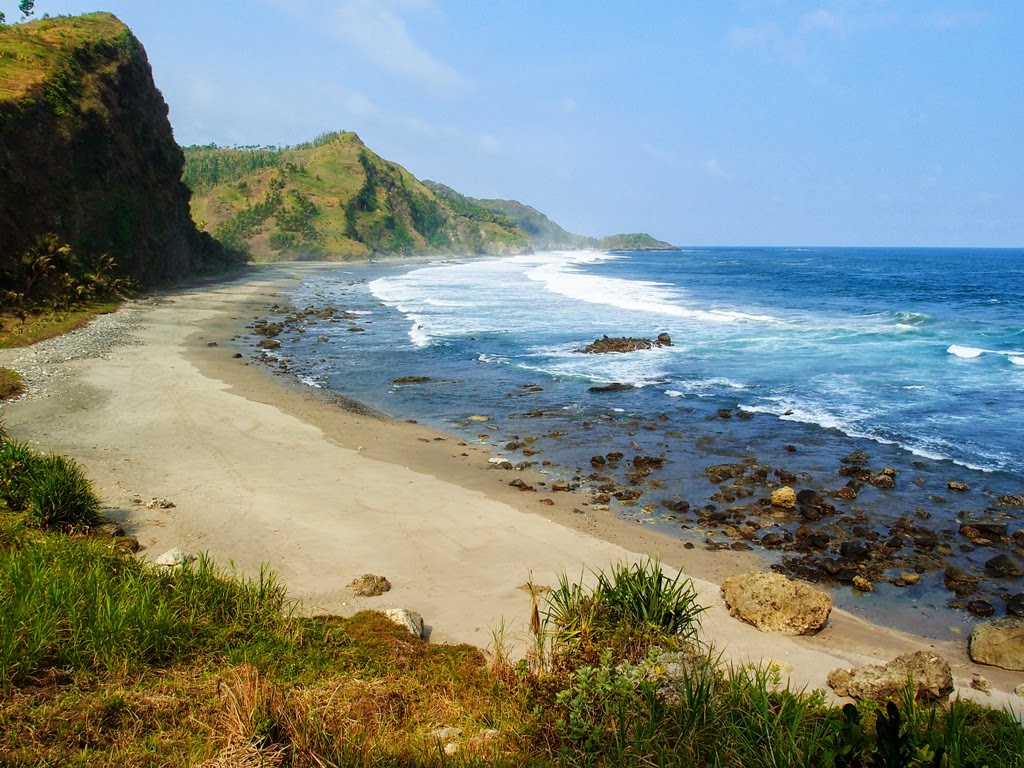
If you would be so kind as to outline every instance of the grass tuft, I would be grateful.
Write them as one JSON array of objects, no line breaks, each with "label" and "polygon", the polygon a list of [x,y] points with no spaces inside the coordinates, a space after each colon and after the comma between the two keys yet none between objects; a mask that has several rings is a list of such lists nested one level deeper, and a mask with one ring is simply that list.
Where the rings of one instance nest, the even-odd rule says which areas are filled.
[{"label": "grass tuft", "polygon": [[26,509],[29,519],[40,527],[66,529],[94,525],[99,521],[100,503],[90,481],[74,460],[60,455],[37,457],[30,463],[27,475],[28,487],[28,504]]}]

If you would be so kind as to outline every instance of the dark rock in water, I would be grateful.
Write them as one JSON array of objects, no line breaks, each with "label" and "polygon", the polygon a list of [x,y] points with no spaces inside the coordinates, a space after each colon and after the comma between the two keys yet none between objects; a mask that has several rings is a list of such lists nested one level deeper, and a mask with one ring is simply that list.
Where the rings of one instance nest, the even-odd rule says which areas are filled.
[{"label": "dark rock in water", "polygon": [[847,501],[856,499],[858,495],[858,491],[856,487],[851,485],[847,485],[832,491],[830,495],[835,499],[840,500],[847,500]]},{"label": "dark rock in water", "polygon": [[883,489],[890,489],[895,488],[896,482],[891,476],[884,474],[879,474],[870,477],[869,482],[875,487]]},{"label": "dark rock in water", "polygon": [[947,487],[952,491],[957,492],[965,492],[970,490],[970,486],[968,483],[955,481],[951,481],[947,483]]},{"label": "dark rock in water", "polygon": [[1007,494],[999,497],[996,502],[999,506],[1014,507],[1024,507],[1024,494],[1012,495]]},{"label": "dark rock in water", "polygon": [[869,455],[862,451],[855,451],[847,456],[840,459],[841,463],[848,464],[855,464],[866,465],[870,458]]},{"label": "dark rock in water", "polygon": [[1024,593],[1017,593],[1009,598],[1006,602],[1006,612],[1008,616],[1024,617]]},{"label": "dark rock in water", "polygon": [[967,610],[974,615],[982,617],[991,616],[994,612],[994,608],[992,604],[985,600],[981,599],[977,599],[968,602],[966,606]]},{"label": "dark rock in water", "polygon": [[929,498],[933,503],[940,504],[945,504],[949,502],[946,498],[936,494],[929,495]]},{"label": "dark rock in water", "polygon": [[604,456],[600,455],[591,456],[590,463],[593,467],[598,467],[606,465],[606,460]]},{"label": "dark rock in water", "polygon": [[277,349],[281,346],[280,342],[275,339],[264,339],[260,341],[259,346],[264,349],[271,350]]},{"label": "dark rock in water", "polygon": [[1008,555],[1004,553],[997,555],[985,562],[985,570],[991,575],[998,577],[1011,577],[1015,578],[1024,575],[1024,570],[1022,570],[1020,564]]},{"label": "dark rock in water", "polygon": [[855,559],[862,559],[868,556],[869,550],[868,546],[861,542],[852,542],[849,541],[840,543],[840,556]]},{"label": "dark rock in water", "polygon": [[783,448],[786,452],[795,452],[797,451],[797,447],[791,444],[787,444],[783,446]]},{"label": "dark rock in water", "polygon": [[822,498],[816,491],[808,489],[803,489],[797,493],[796,499],[798,504],[802,505],[821,506],[823,502]]},{"label": "dark rock in water", "polygon": [[963,597],[977,591],[980,585],[980,581],[977,577],[970,574],[958,567],[950,565],[944,570],[944,584],[945,588],[953,592],[959,597]]},{"label": "dark rock in water", "polygon": [[592,393],[599,393],[618,392],[631,390],[636,388],[633,384],[615,382],[607,385],[591,387],[587,390]]},{"label": "dark rock in water", "polygon": [[624,454],[620,452],[610,452],[605,456],[609,462],[615,462],[620,461],[624,458]]},{"label": "dark rock in water", "polygon": [[959,531],[970,538],[976,538],[976,535],[972,536],[964,529],[972,529],[987,538],[999,538],[1008,534],[1008,523],[996,521],[985,521],[973,520],[968,523],[961,524]]},{"label": "dark rock in water", "polygon": [[689,511],[690,505],[688,501],[682,500],[663,500],[661,503],[662,506],[670,511],[678,513],[685,513]]},{"label": "dark rock in water", "polygon": [[654,341],[644,338],[622,337],[610,337],[606,335],[581,349],[575,351],[589,354],[624,353],[650,349],[656,347],[672,346],[671,339],[667,333],[661,333]]},{"label": "dark rock in water", "polygon": [[780,546],[784,543],[785,537],[780,533],[776,532],[772,532],[764,535],[760,540],[760,544],[765,547],[773,547]]},{"label": "dark rock in water", "polygon": [[808,546],[814,549],[826,549],[831,541],[830,537],[827,533],[818,531],[820,532],[814,532],[807,536],[805,540]]},{"label": "dark rock in water", "polygon": [[405,384],[426,383],[431,382],[431,378],[426,376],[405,376],[393,380],[393,384]]},{"label": "dark rock in water", "polygon": [[748,465],[740,464],[721,464],[707,467],[702,471],[709,476],[711,482],[717,484],[724,482],[725,480],[740,477],[746,470]]}]

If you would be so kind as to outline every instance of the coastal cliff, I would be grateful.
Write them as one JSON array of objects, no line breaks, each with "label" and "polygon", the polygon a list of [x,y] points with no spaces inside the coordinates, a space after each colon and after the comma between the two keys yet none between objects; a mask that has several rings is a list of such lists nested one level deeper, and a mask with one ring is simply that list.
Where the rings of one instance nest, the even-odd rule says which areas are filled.
[{"label": "coastal cliff", "polygon": [[43,236],[49,236],[83,254],[110,254],[121,274],[146,285],[235,261],[214,240],[197,230],[189,214],[189,190],[181,181],[184,157],[173,136],[166,103],[154,82],[145,50],[127,27],[108,12],[75,17],[60,17],[0,28],[0,268],[5,270]]}]

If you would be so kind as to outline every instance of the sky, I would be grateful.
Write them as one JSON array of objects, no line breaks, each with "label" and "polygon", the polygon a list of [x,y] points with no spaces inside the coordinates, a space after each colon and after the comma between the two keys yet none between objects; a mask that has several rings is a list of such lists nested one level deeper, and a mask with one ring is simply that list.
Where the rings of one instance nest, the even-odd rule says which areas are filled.
[{"label": "sky", "polygon": [[[499,0],[36,0],[37,15],[109,10],[128,24],[145,46],[179,144],[291,145],[333,130],[355,130],[371,149],[423,179],[439,180],[470,196],[513,198],[538,208],[570,231],[591,235],[643,231],[680,245],[1024,246],[1024,4],[1016,0],[840,0],[816,3],[779,0],[604,2]],[[15,0],[0,0],[9,22],[19,17]]]}]

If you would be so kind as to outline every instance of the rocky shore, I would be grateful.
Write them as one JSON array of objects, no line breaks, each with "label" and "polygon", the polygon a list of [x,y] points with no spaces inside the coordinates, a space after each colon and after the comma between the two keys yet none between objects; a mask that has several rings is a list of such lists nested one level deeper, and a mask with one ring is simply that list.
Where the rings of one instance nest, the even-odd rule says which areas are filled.
[{"label": "rocky shore", "polygon": [[[139,541],[147,558],[177,547],[188,553],[206,552],[251,574],[268,562],[309,612],[351,613],[362,608],[409,608],[425,617],[432,642],[469,641],[486,648],[490,631],[504,620],[514,636],[529,624],[529,600],[518,588],[532,573],[537,583],[555,583],[558,574],[654,554],[695,578],[708,611],[703,632],[736,660],[785,658],[794,685],[824,686],[829,671],[895,657],[925,647],[948,658],[963,688],[979,670],[967,657],[966,643],[937,643],[878,628],[835,609],[817,634],[803,639],[763,633],[731,617],[717,586],[729,576],[765,570],[745,545],[767,551],[776,544],[791,557],[848,558],[859,576],[870,579],[880,557],[898,557],[864,535],[864,552],[841,543],[859,544],[855,531],[814,550],[805,540],[832,520],[828,505],[841,509],[825,488],[804,488],[756,461],[710,466],[707,477],[724,496],[712,514],[658,487],[661,456],[612,450],[595,456],[586,474],[536,458],[538,440],[529,433],[494,450],[421,427],[340,408],[283,378],[269,377],[249,360],[273,351],[235,341],[244,324],[262,327],[284,281],[302,273],[300,267],[264,271],[245,282],[180,291],[131,306],[93,329],[94,337],[71,335],[54,346],[2,353],[3,364],[38,373],[28,398],[5,407],[4,417],[12,434],[80,459],[103,493],[108,515]],[[609,514],[608,507],[634,508],[651,493],[662,496],[656,508],[685,520],[698,535],[685,542]],[[358,597],[343,586],[366,573],[384,575],[392,586],[382,597]],[[1020,675],[985,667],[995,690],[1012,691]],[[173,506],[151,508],[133,503],[133,498],[167,498]],[[357,323],[339,308],[316,322]],[[983,526],[961,534],[968,541],[999,532]],[[899,534],[916,556],[915,530]],[[1018,556],[1000,536],[1000,554]],[[722,550],[723,529],[736,534]],[[704,532],[714,546],[696,546]],[[289,365],[271,355],[276,371]],[[255,339],[279,340],[282,331]]]}]

